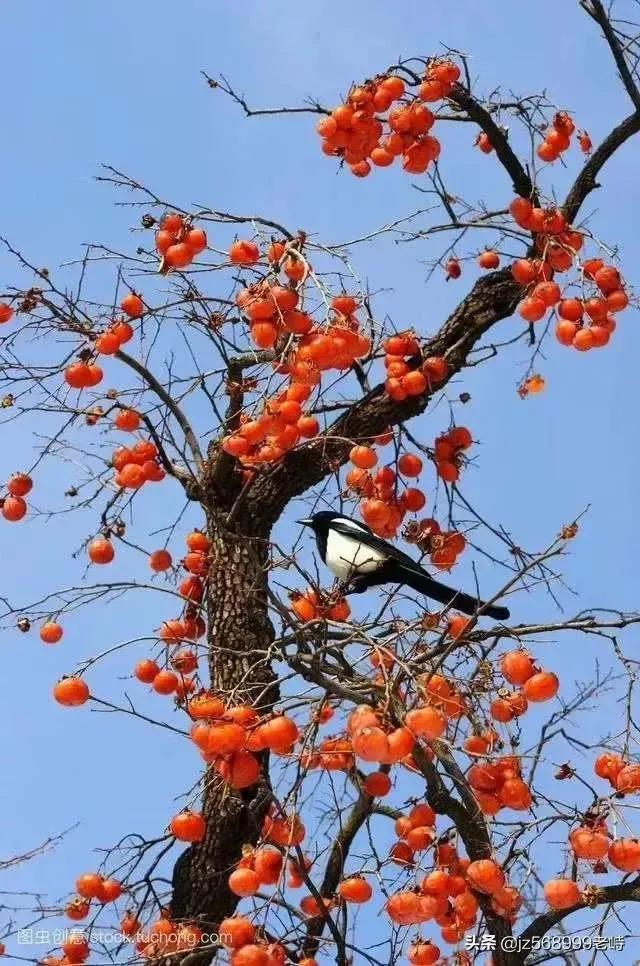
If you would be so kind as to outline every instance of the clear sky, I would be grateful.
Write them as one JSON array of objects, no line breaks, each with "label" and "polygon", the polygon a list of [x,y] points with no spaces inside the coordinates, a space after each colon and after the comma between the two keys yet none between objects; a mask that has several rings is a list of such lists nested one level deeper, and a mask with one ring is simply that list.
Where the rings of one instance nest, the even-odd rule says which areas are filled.
[{"label": "clear sky", "polygon": [[[106,162],[148,184],[168,200],[269,217],[334,242],[357,236],[421,206],[424,201],[398,169],[378,172],[364,183],[350,177],[321,154],[310,116],[247,120],[222,94],[209,90],[199,72],[227,75],[255,105],[293,104],[309,94],[332,106],[352,81],[371,75],[401,55],[436,53],[442,43],[468,52],[479,90],[547,91],[551,100],[572,111],[596,141],[629,109],[597,32],[573,0],[513,4],[512,0],[384,3],[374,0],[237,4],[228,0],[86,3],[70,0],[50,5],[26,0],[2,6],[2,38],[3,141],[0,230],[35,263],[53,268],[77,256],[90,239],[133,251],[137,211],[115,207],[112,190],[92,180]],[[639,590],[635,560],[640,531],[637,520],[637,361],[640,351],[637,312],[624,315],[609,349],[582,356],[553,344],[539,367],[549,383],[546,394],[522,402],[514,390],[529,360],[522,345],[457,383],[473,395],[464,418],[482,444],[464,491],[486,517],[508,528],[519,544],[539,551],[588,504],[592,506],[563,571],[574,592],[558,591],[568,614],[588,606],[634,608]],[[178,738],[116,715],[63,711],[49,699],[53,682],[82,658],[159,624],[154,600],[139,599],[128,605],[82,613],[67,621],[67,634],[60,647],[45,649],[35,636],[6,631],[1,635],[2,677],[0,768],[0,859],[79,822],[56,853],[20,871],[2,887],[38,890],[53,898],[68,893],[77,874],[97,864],[91,849],[110,845],[131,830],[154,834],[165,826],[199,767],[194,753],[184,751]],[[0,527],[1,593],[18,602],[82,579],[82,565],[70,556],[93,527],[89,516]],[[356,248],[355,264],[397,326],[434,330],[475,272],[448,286],[425,287],[425,262],[439,253],[435,247],[383,243]],[[593,229],[618,252],[632,284],[637,264],[638,154],[634,144],[609,165],[589,206]],[[471,149],[472,130],[451,133],[452,145],[467,143],[466,150],[449,152],[442,166],[452,193],[503,202],[510,198],[509,184],[494,162]],[[603,642],[567,638],[539,652],[568,685],[591,677],[594,658],[611,661]],[[0,479],[29,464],[34,440],[17,426],[2,429]],[[128,657],[100,668],[91,679],[97,693],[116,697],[132,662]],[[71,470],[56,465],[38,484],[37,506],[59,506]],[[518,620],[557,618],[551,601],[540,593],[513,598]],[[604,697],[581,727],[596,732],[615,730],[621,707]],[[444,409],[421,420],[421,433],[430,442],[448,423]],[[13,262],[0,250],[0,289],[18,276]],[[478,559],[481,586],[493,587],[499,577]],[[152,531],[159,502],[150,503],[141,524]],[[276,532],[283,546],[293,538],[288,516]],[[502,323],[500,335],[518,331],[518,320]],[[455,572],[472,581],[470,559]],[[160,706],[154,695],[141,705],[150,713]],[[570,172],[554,172],[561,189],[569,180]]]}]

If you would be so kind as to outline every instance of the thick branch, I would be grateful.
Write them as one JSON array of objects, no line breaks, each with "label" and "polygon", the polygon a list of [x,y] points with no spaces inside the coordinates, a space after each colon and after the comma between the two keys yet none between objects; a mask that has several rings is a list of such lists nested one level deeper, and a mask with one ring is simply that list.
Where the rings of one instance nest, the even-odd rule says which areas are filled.
[{"label": "thick branch", "polygon": [[588,14],[601,28],[615,61],[625,88],[635,106],[637,111],[640,111],[640,91],[634,79],[626,59],[623,47],[615,31],[610,17],[605,10],[601,0],[581,0],[581,5]]},{"label": "thick branch", "polygon": [[[323,898],[329,898],[334,894],[343,875],[344,865],[351,846],[357,834],[371,812],[373,798],[362,792],[336,837],[332,846],[322,883],[318,891]],[[315,955],[319,945],[319,941],[327,921],[321,915],[311,920],[307,932],[304,948],[304,955],[310,957]]]},{"label": "thick branch", "polygon": [[[440,764],[453,782],[462,801],[458,801],[447,790],[438,771],[419,745],[414,749],[413,758],[427,781],[428,801],[434,810],[451,818],[465,846],[467,853],[472,860],[487,858],[492,855],[492,844],[484,817],[463,774],[445,743],[437,741],[431,744]],[[476,892],[490,933],[499,941],[496,962],[502,966],[511,966],[517,962],[511,953],[500,949],[500,940],[513,935],[509,922],[494,911],[488,898]]]},{"label": "thick branch", "polygon": [[489,138],[499,160],[512,179],[514,189],[516,193],[537,203],[537,199],[534,187],[528,173],[511,147],[503,129],[497,125],[492,117],[471,94],[460,85],[457,85],[448,97],[465,111],[470,118],[479,125]]},{"label": "thick branch", "polygon": [[599,186],[596,180],[598,174],[605,164],[613,155],[627,140],[640,131],[640,111],[636,111],[620,123],[604,140],[586,163],[579,174],[569,192],[563,206],[563,211],[568,222],[573,223],[582,205],[589,194]]},{"label": "thick branch", "polygon": [[[416,416],[426,409],[430,398],[429,394],[397,403],[387,395],[383,384],[379,384],[333,423],[325,433],[309,444],[293,450],[276,466],[257,479],[248,496],[250,505],[275,521],[292,498],[303,493],[345,462],[354,440],[369,438],[391,426]],[[514,280],[509,270],[503,270],[481,278],[432,339],[424,347],[425,356],[444,356],[449,364],[449,379],[463,367],[473,346],[495,323],[513,314],[521,294],[521,288]]]},{"label": "thick branch", "polygon": [[[634,879],[626,883],[608,886],[598,889],[592,901],[598,905],[629,901],[640,902],[640,875]],[[523,940],[531,940],[542,936],[568,916],[577,911],[584,909],[584,905],[578,904],[566,909],[549,911],[539,916],[524,930],[519,938]]]}]

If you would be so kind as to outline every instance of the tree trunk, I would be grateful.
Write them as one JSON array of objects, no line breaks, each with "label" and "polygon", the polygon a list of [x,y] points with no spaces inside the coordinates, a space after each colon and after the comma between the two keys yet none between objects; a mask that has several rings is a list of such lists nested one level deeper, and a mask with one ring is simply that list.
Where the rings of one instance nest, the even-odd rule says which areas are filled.
[{"label": "tree trunk", "polygon": [[[232,532],[226,529],[226,516],[211,511],[208,515],[208,529],[211,546],[207,597],[209,670],[212,690],[221,692],[230,704],[251,704],[262,712],[270,709],[278,698],[277,680],[271,668],[269,650],[274,638],[274,630],[267,612],[268,533],[261,533],[259,521],[236,521]],[[241,792],[224,783],[211,765],[206,775],[203,808],[208,830],[203,841],[188,848],[178,860],[174,869],[172,911],[175,918],[195,920],[205,932],[215,932],[220,921],[235,910],[238,900],[230,891],[227,884],[229,874],[241,857],[243,845],[256,843],[271,800],[271,789],[268,776],[268,758],[265,754],[260,782]]]}]

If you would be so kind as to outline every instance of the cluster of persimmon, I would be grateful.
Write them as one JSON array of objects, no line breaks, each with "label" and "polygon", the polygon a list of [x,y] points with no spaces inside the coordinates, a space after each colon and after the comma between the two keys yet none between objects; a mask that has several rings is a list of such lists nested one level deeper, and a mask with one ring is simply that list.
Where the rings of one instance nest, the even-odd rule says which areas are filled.
[{"label": "cluster of persimmon", "polygon": [[76,881],[75,887],[76,895],[66,904],[65,911],[66,916],[73,921],[81,921],[87,918],[93,899],[102,905],[116,901],[123,893],[122,883],[113,878],[106,878],[96,872],[81,874]]},{"label": "cluster of persimmon", "polygon": [[[194,949],[201,943],[202,932],[195,924],[188,922],[172,922],[168,910],[163,910],[160,919],[143,928],[133,912],[127,911],[120,924],[121,933],[135,942],[136,951],[146,958]],[[93,899],[103,905],[117,900],[124,892],[122,884],[114,878],[106,878],[95,872],[80,875],[76,882],[76,894],[65,907],[66,916],[75,922],[87,919]],[[90,953],[89,938],[80,932],[72,932],[62,946],[63,958],[49,957],[42,961],[43,966],[60,966],[85,963]],[[186,810],[173,818],[170,829],[181,841],[198,842],[204,833],[204,821],[201,816]]]},{"label": "cluster of persimmon", "polygon": [[445,433],[440,435],[435,441],[434,445],[435,463],[438,476],[446,482],[453,483],[458,480],[464,452],[471,447],[473,440],[471,433],[466,427],[453,427]]},{"label": "cluster of persimmon", "polygon": [[581,351],[586,351],[606,345],[616,327],[615,314],[624,310],[629,305],[629,298],[624,288],[619,271],[613,266],[605,264],[602,259],[596,258],[584,261],[580,267],[584,281],[592,283],[593,292],[589,297],[564,299],[559,304],[557,308],[559,319],[556,329],[556,338],[564,345],[570,345]]},{"label": "cluster of persimmon", "polygon": [[445,380],[449,372],[449,366],[445,359],[439,356],[428,357],[422,361],[420,357],[420,345],[415,332],[409,330],[389,337],[383,345],[386,373],[385,390],[390,397],[396,401],[401,402],[413,396],[420,396],[427,392],[431,391]]},{"label": "cluster of persimmon", "polygon": [[445,99],[460,76],[460,67],[449,59],[438,59],[430,62],[416,94],[407,91],[404,80],[396,75],[381,75],[352,88],[345,102],[316,124],[317,133],[322,137],[322,153],[341,158],[356,177],[365,177],[371,173],[372,167],[390,167],[398,157],[402,159],[402,168],[409,174],[423,174],[442,152],[439,140],[430,133],[436,121],[435,114],[425,105]]},{"label": "cluster of persimmon", "polygon": [[340,295],[333,298],[331,302],[332,311],[325,325],[316,325],[306,333],[301,334],[292,347],[284,363],[278,370],[282,373],[288,373],[292,381],[314,386],[320,383],[322,372],[331,370],[346,371],[359,359],[367,357],[371,350],[371,340],[360,331],[361,324],[356,314],[358,301],[354,296]]},{"label": "cluster of persimmon", "polygon": [[[314,323],[312,316],[297,309],[300,295],[294,286],[276,284],[265,279],[241,289],[236,296],[236,303],[249,323],[251,339],[259,349],[273,349],[280,335],[284,333],[301,336],[305,335],[313,329]],[[254,244],[245,241],[244,245]]]},{"label": "cluster of persimmon", "polygon": [[259,777],[260,767],[257,754],[266,750],[281,756],[291,755],[299,735],[299,729],[294,720],[283,714],[277,714],[262,720],[255,710],[245,705],[229,707],[218,697],[208,691],[204,690],[190,698],[186,709],[194,721],[190,734],[204,761],[212,765],[225,781],[236,788],[246,788],[255,784]]},{"label": "cluster of persimmon", "polygon": [[[390,897],[386,905],[387,913],[394,924],[408,926],[419,925],[433,920],[440,928],[443,941],[454,946],[463,939],[465,933],[476,924],[480,906],[477,896],[488,897],[494,912],[511,922],[515,921],[522,899],[517,889],[508,885],[504,872],[497,862],[489,858],[472,861],[459,856],[454,844],[442,840],[434,848],[435,866],[415,889],[399,891]],[[411,964],[433,963],[439,958],[440,950],[430,942],[418,939],[410,949],[408,958]],[[426,947],[423,955],[420,947]]]},{"label": "cluster of persimmon", "polygon": [[[245,845],[241,859],[229,877],[229,888],[234,894],[242,898],[256,895],[262,886],[283,885],[287,872],[286,885],[290,888],[296,889],[302,886],[305,876],[311,865],[311,861],[306,859],[302,870],[297,860],[291,859],[287,862],[282,852],[272,844],[254,848]],[[284,837],[278,833],[282,830],[279,825],[276,834],[276,839]],[[300,827],[294,837],[299,839]],[[272,831],[273,816],[269,820]],[[288,834],[285,830],[284,839],[288,839]]]},{"label": "cluster of persimmon", "polygon": [[[83,350],[78,361],[72,363],[64,370],[64,381],[72,388],[81,390],[94,387],[101,383],[104,377],[103,368],[95,361],[91,361],[93,353],[89,350]],[[111,326],[97,336],[94,341],[93,346],[95,353],[99,355],[113,355],[118,352],[123,345],[130,341],[134,333],[132,326],[127,322],[121,319],[113,322]],[[123,301],[122,306],[127,305],[137,299],[142,307],[142,303],[137,295],[130,294]],[[132,303],[129,307],[134,310]]]},{"label": "cluster of persimmon", "polygon": [[454,683],[438,673],[427,673],[418,676],[416,680],[425,704],[437,710],[447,721],[457,719],[468,711],[467,702]]},{"label": "cluster of persimmon", "polygon": [[[516,198],[510,205],[511,214],[518,225],[533,233],[539,257],[518,259],[512,264],[511,271],[514,279],[528,291],[517,309],[524,320],[533,324],[544,319],[550,309],[554,309],[557,315],[556,338],[563,344],[584,351],[606,345],[616,327],[615,314],[624,310],[630,304],[619,270],[597,257],[580,261],[578,254],[584,245],[584,235],[569,226],[562,211],[556,208],[545,209],[533,206],[526,198]],[[554,279],[554,275],[568,272],[573,266],[576,270],[579,283],[583,293],[581,297],[564,297],[561,287]],[[591,286],[591,292],[585,291],[586,286]]]},{"label": "cluster of persimmon", "polygon": [[497,697],[491,704],[490,712],[494,720],[503,723],[507,723],[526,713],[530,703],[540,703],[553,699],[559,690],[559,680],[556,674],[540,669],[532,657],[524,650],[514,650],[506,653],[502,656],[500,664],[501,672],[508,683],[515,686],[515,690],[510,692],[505,689],[500,689]]},{"label": "cluster of persimmon", "polygon": [[[171,619],[163,622],[159,632],[159,637],[168,644],[178,644],[182,642],[201,638],[206,633],[206,625],[204,619],[199,615],[193,604],[187,604],[182,617],[178,619]],[[171,660],[180,671],[192,670],[178,664],[186,665],[186,659],[179,660],[174,656]]]},{"label": "cluster of persimmon", "polygon": [[[323,740],[313,749],[304,751],[300,759],[301,766],[307,770],[319,768],[329,771],[349,771],[354,767],[355,759],[386,765],[401,765],[412,769],[415,765],[412,755],[417,741],[429,742],[442,736],[446,730],[448,721],[460,716],[466,710],[466,703],[454,686],[440,675],[425,676],[418,681],[421,691],[421,702],[407,712],[404,725],[398,728],[387,720],[384,713],[365,705],[360,706],[349,716],[345,734]],[[384,796],[391,790],[391,780],[386,772],[375,770],[364,779],[364,791],[373,796]],[[379,649],[371,654],[371,664],[380,671],[373,682],[385,686],[385,675],[395,664],[395,655],[390,649]],[[430,756],[430,749],[425,745],[425,752]],[[331,714],[322,720],[330,720]]]},{"label": "cluster of persimmon", "polygon": [[3,518],[9,522],[18,522],[26,515],[28,508],[25,498],[33,488],[33,480],[27,473],[17,472],[10,477],[6,485],[7,494],[0,498],[0,512]]},{"label": "cluster of persimmon", "polygon": [[[465,703],[453,686],[438,674],[427,681],[421,680],[423,703],[408,711],[404,726],[397,728],[388,722],[383,712],[378,712],[366,705],[359,706],[348,718],[346,735],[323,740],[316,748],[301,755],[301,765],[306,769],[320,768],[337,771],[348,771],[352,769],[356,757],[386,765],[400,764],[413,768],[412,752],[417,739],[432,740],[444,734],[449,719],[460,715],[465,710]],[[366,777],[364,787],[368,794],[375,796],[389,794],[391,783],[387,773],[376,771]],[[395,663],[394,652],[381,648],[370,655],[374,667],[388,672]],[[322,724],[333,717],[333,710],[328,706],[317,720]],[[384,673],[380,673],[373,681],[384,686]]]},{"label": "cluster of persimmon", "polygon": [[306,828],[297,814],[287,814],[279,807],[273,804],[264,819],[261,836],[271,843],[284,848],[294,847],[302,844],[306,836]]},{"label": "cluster of persimmon", "polygon": [[[307,771],[318,769],[329,771],[340,771],[348,773],[354,768],[355,760],[351,739],[347,736],[338,736],[322,739],[313,749],[303,751],[300,757],[300,765]],[[387,775],[381,772],[373,772],[365,781],[365,791],[372,796],[385,795],[391,790],[391,782]]]},{"label": "cluster of persimmon", "polygon": [[194,227],[189,220],[175,212],[169,212],[163,217],[155,236],[155,243],[156,249],[161,258],[161,269],[181,269],[189,266],[196,256],[207,248],[207,235],[203,229]]},{"label": "cluster of persimmon", "polygon": [[62,956],[58,957],[52,956],[48,956],[41,960],[42,966],[66,966],[66,964],[84,964],[90,955],[90,947],[89,942],[86,936],[80,932],[73,931],[61,945]]},{"label": "cluster of persimmon", "polygon": [[[391,850],[390,861],[406,865],[413,864],[415,851],[433,850],[434,866],[417,888],[396,893],[387,900],[386,912],[397,925],[418,925],[434,920],[440,927],[443,941],[455,945],[475,923],[479,909],[478,894],[490,896],[494,911],[513,922],[522,900],[517,890],[509,886],[499,865],[489,858],[472,862],[459,856],[455,847],[446,840],[436,842],[436,815],[428,804],[420,803],[395,821],[400,842]],[[305,828],[297,817],[278,813],[274,808],[264,821],[263,834],[265,843],[255,848],[246,848],[238,864],[229,877],[229,889],[240,898],[254,897],[265,886],[300,888],[304,883],[312,864],[306,857],[302,868],[297,860],[287,860],[283,851],[304,842]],[[301,912],[309,919],[328,913],[340,903],[363,904],[373,898],[374,890],[364,875],[343,876],[334,895],[305,895],[300,902]],[[230,934],[223,941],[228,948],[239,949],[256,941],[256,929],[245,916],[235,916],[221,924],[220,932]],[[411,964],[434,963],[440,956],[440,950],[431,942],[417,938],[406,952]],[[267,964],[271,961],[265,958],[257,961]]]},{"label": "cluster of persimmon", "polygon": [[[159,482],[165,479],[166,473],[160,463],[158,448],[152,440],[141,439],[131,447],[117,447],[112,456],[112,464],[115,471],[114,482],[119,488],[130,489],[138,489],[148,482]],[[118,428],[133,431],[140,425],[140,417],[134,410],[124,409],[119,414],[115,422]]]},{"label": "cluster of persimmon", "polygon": [[443,531],[438,521],[433,518],[423,518],[423,519],[409,523],[403,532],[403,537],[409,543],[415,543],[423,553],[428,553],[431,564],[441,570],[450,571],[457,562],[458,557],[464,552],[467,544],[464,535],[457,531]]},{"label": "cluster of persimmon", "polygon": [[[101,355],[113,355],[119,351],[121,347],[130,341],[133,337],[134,331],[131,325],[123,319],[119,319],[112,323],[112,325],[96,337],[94,343],[94,348],[97,353]],[[138,296],[131,295],[125,298],[125,304],[127,299],[137,299]]]},{"label": "cluster of persimmon", "polygon": [[[288,961],[286,950],[282,944],[271,941],[260,934],[248,917],[236,914],[221,921],[218,931],[221,944],[231,952],[230,966],[284,966]],[[253,861],[264,879],[264,884],[271,884],[275,881],[273,877],[279,863],[282,868],[282,858],[279,853],[272,854],[269,850],[261,849],[254,853]],[[299,966],[318,966],[317,960],[312,957],[304,957],[297,960]],[[254,868],[247,866],[235,870],[245,876],[248,883]],[[290,873],[289,880],[290,884],[293,873]],[[289,862],[289,868],[296,864]]]},{"label": "cluster of persimmon", "polygon": [[[182,615],[178,618],[168,619],[162,623],[158,636],[168,647],[168,665],[161,669],[155,660],[147,659],[140,661],[134,670],[135,677],[144,683],[150,684],[157,693],[164,695],[174,695],[180,702],[196,690],[198,655],[192,646],[183,647],[186,643],[198,640],[206,634],[206,624],[199,610],[205,591],[204,580],[208,575],[210,540],[202,530],[193,530],[185,536],[186,553],[181,563],[187,574],[178,585],[177,592],[184,601]],[[163,548],[152,552],[149,556],[149,566],[156,574],[167,571],[174,565],[170,552]]]},{"label": "cluster of persimmon", "polygon": [[[272,240],[264,255],[272,271],[276,274],[282,271],[290,283],[296,284],[305,280],[311,269],[309,264],[302,253],[302,239],[300,236],[294,243],[280,240]],[[229,259],[231,264],[243,267],[250,267],[257,264],[261,260],[262,256],[259,245],[254,241],[241,239],[235,241],[229,248]],[[238,301],[239,306],[242,307],[242,303]]]},{"label": "cluster of persimmon", "polygon": [[[158,635],[175,653],[170,654],[169,661],[171,668],[160,668],[155,660],[147,659],[139,662],[134,670],[135,677],[142,682],[151,684],[157,693],[166,695],[174,694],[182,700],[195,689],[195,678],[186,676],[197,669],[197,654],[188,648],[180,648],[183,643],[201,638],[206,633],[206,624],[197,609],[204,595],[204,585],[202,579],[208,572],[209,538],[199,530],[194,530],[186,536],[187,553],[182,562],[189,575],[178,585],[178,592],[185,601],[183,616],[179,619],[164,621]],[[56,701],[65,706],[71,707],[83,705],[90,697],[89,687],[81,676],[65,676],[55,686],[53,694]],[[115,558],[115,550],[111,541],[107,536],[99,535],[88,543],[88,556],[92,563],[103,565],[110,563]],[[149,558],[150,567],[157,573],[168,569],[172,566],[171,554],[165,550],[153,551]],[[41,627],[40,636],[45,643],[57,643],[62,637],[62,627],[56,622],[48,621]]]},{"label": "cluster of persimmon", "polygon": [[401,762],[413,753],[415,742],[415,735],[408,726],[396,727],[385,722],[384,717],[368,705],[360,705],[350,714],[347,724],[347,734],[351,742],[354,755],[360,760],[379,764],[392,765]]},{"label": "cluster of persimmon", "polygon": [[[202,931],[193,923],[172,921],[168,910],[163,910],[161,917],[143,928],[133,912],[127,912],[120,923],[120,932],[134,942],[136,952],[145,958],[150,959],[172,953],[187,952],[197,947],[202,939]],[[90,948],[88,938],[79,932],[73,932],[61,946],[63,957],[46,956],[41,962],[42,966],[64,966],[84,963],[90,954]]]},{"label": "cluster of persimmon", "polygon": [[[195,690],[198,661],[197,652],[190,646],[184,647],[185,643],[199,640],[206,632],[206,624],[198,609],[204,594],[204,584],[201,578],[206,575],[208,568],[209,539],[202,531],[194,530],[186,536],[187,553],[182,563],[189,574],[178,586],[178,592],[185,602],[181,617],[163,621],[157,636],[167,645],[167,666],[163,668],[154,660],[147,658],[140,661],[134,668],[134,676],[143,683],[150,684],[155,692],[163,695],[175,695],[180,701]],[[149,554],[149,566],[156,573],[167,571],[173,566],[172,555],[165,549],[159,549]]]},{"label": "cluster of persimmon", "polygon": [[[237,303],[249,321],[251,338],[258,347],[266,350],[283,349],[274,362],[278,373],[289,378],[288,387],[264,402],[262,413],[256,416],[241,415],[237,430],[223,439],[222,448],[247,468],[276,461],[302,440],[315,438],[319,431],[319,422],[312,414],[304,412],[303,405],[309,399],[313,387],[319,384],[324,370],[348,370],[355,361],[369,355],[372,341],[362,333],[360,321],[356,314],[360,300],[346,293],[332,298],[329,316],[324,324],[317,323],[311,315],[299,308],[300,292],[296,285],[303,282],[309,272],[308,264],[297,249],[288,249],[283,243],[273,242],[267,251],[267,259],[276,273],[282,268],[290,284],[264,279],[241,290],[236,297]],[[254,264],[262,257],[258,245],[249,241],[237,241],[230,248],[231,263],[245,266]]]},{"label": "cluster of persimmon", "polygon": [[[281,336],[299,338],[284,363],[279,365],[279,372],[289,372],[293,379],[312,385],[319,383],[321,370],[349,368],[355,359],[365,356],[371,351],[371,341],[360,333],[360,321],[355,314],[360,303],[356,297],[346,294],[335,296],[331,302],[331,313],[325,325],[319,325],[300,305],[301,288],[311,268],[299,249],[285,247],[283,243],[273,242],[265,256],[277,278],[261,280],[240,290],[236,296],[236,303],[249,322],[251,339],[260,349],[273,349]],[[262,256],[258,245],[249,241],[236,241],[229,250],[232,263],[246,267],[257,263]],[[288,282],[280,283],[276,275],[281,271],[286,275]]]},{"label": "cluster of persimmon", "polygon": [[[156,660],[149,658],[143,659],[136,664],[133,672],[136,679],[142,683],[149,684],[157,694],[168,696],[173,695],[180,701],[195,691],[197,685],[195,676],[189,676],[198,670],[198,656],[196,650],[177,646],[168,657],[168,666],[162,669]],[[191,611],[186,611],[184,619],[166,621],[160,629],[159,636],[168,643],[176,641],[178,637],[182,641],[202,636],[206,629],[203,619]]]},{"label": "cluster of persimmon", "polygon": [[580,826],[572,830],[569,836],[569,843],[575,858],[593,863],[594,872],[607,872],[607,859],[614,868],[626,873],[640,871],[640,842],[637,838],[621,837],[613,840],[605,819],[601,815],[588,813]]},{"label": "cluster of persimmon", "polygon": [[[256,928],[246,916],[236,915],[221,920],[218,931],[221,944],[231,952],[230,966],[284,966],[286,958],[284,947],[280,944],[266,941],[258,932]],[[299,959],[300,966],[317,966],[316,960],[311,958]]]},{"label": "cluster of persimmon", "polygon": [[92,388],[98,385],[104,377],[104,373],[101,367],[95,362],[91,362],[84,360],[80,360],[71,364],[65,369],[64,376],[65,381],[71,388],[78,389]]},{"label": "cluster of persimmon", "polygon": [[436,814],[429,805],[420,803],[414,806],[407,815],[402,815],[396,819],[394,828],[399,840],[390,849],[390,857],[396,864],[407,865],[412,865],[416,862],[415,853],[426,851],[436,839]]},{"label": "cluster of persimmon", "polygon": [[[419,488],[406,486],[401,493],[398,485],[401,481],[400,477],[411,479],[418,477],[423,469],[422,460],[416,454],[404,453],[397,460],[397,472],[390,466],[381,467],[373,476],[370,471],[378,465],[378,455],[372,445],[359,444],[352,447],[349,457],[354,468],[346,476],[346,487],[364,499],[359,508],[363,519],[374,532],[384,537],[395,537],[407,512],[417,512],[426,505],[426,495]],[[390,432],[375,438],[375,444],[384,445],[393,438]]]},{"label": "cluster of persimmon", "polygon": [[307,623],[314,620],[323,619],[341,622],[348,621],[351,612],[348,601],[340,595],[324,595],[309,587],[304,592],[294,591],[290,592],[291,608],[300,621]]},{"label": "cluster of persimmon", "polygon": [[[80,390],[94,387],[100,384],[104,377],[103,368],[93,359],[94,355],[114,355],[127,343],[133,338],[134,331],[130,323],[122,319],[116,319],[111,325],[93,339],[93,349],[83,349],[79,354],[78,360],[67,366],[64,372],[64,381],[72,388]],[[136,293],[130,292],[122,299],[120,307],[124,313],[132,319],[140,318],[144,314],[145,308],[143,301]]]},{"label": "cluster of persimmon", "polygon": [[599,755],[594,764],[594,771],[597,776],[608,780],[613,789],[619,793],[631,793],[640,791],[640,763],[634,762],[628,762],[620,755],[610,752]]},{"label": "cluster of persimmon", "polygon": [[222,440],[222,449],[231,456],[238,458],[242,466],[250,469],[264,463],[275,462],[302,440],[314,438],[319,432],[319,422],[316,417],[304,413],[303,404],[311,395],[311,387],[300,383],[291,383],[287,389],[264,402],[263,412],[251,418],[246,414],[241,415],[238,430]]},{"label": "cluster of persimmon", "polygon": [[526,811],[531,807],[533,800],[530,788],[522,777],[521,766],[518,758],[511,756],[491,760],[485,763],[476,762],[469,769],[467,778],[483,814],[491,816],[496,815],[503,807],[518,811]]},{"label": "cluster of persimmon", "polygon": [[[571,147],[571,139],[576,130],[574,122],[566,112],[562,111],[555,114],[554,118],[545,133],[543,141],[538,146],[536,152],[539,159],[547,163],[552,163],[556,160]],[[581,132],[578,136],[578,142],[583,153],[588,154],[592,148],[591,140],[586,132]]]},{"label": "cluster of persimmon", "polygon": [[[576,850],[593,853],[601,851],[602,846],[601,837],[607,844],[604,854],[608,856],[610,863],[624,873],[640,871],[640,839],[620,838],[608,845],[609,840],[600,829],[580,828],[572,833],[571,843],[576,857],[581,857]],[[559,877],[548,881],[544,887],[544,895],[549,905],[556,910],[571,909],[589,902],[589,888],[582,890],[575,880]],[[601,866],[597,860],[593,868],[599,871],[606,871],[606,867]]]}]

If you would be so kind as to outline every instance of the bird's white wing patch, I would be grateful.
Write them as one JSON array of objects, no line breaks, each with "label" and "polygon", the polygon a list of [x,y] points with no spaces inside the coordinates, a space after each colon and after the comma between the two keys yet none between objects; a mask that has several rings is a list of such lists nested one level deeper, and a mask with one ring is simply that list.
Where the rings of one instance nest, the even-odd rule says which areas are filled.
[{"label": "bird's white wing patch", "polygon": [[345,517],[336,517],[334,521],[344,527],[351,529],[357,533],[366,534],[370,533],[369,529],[364,525],[353,519]]},{"label": "bird's white wing patch", "polygon": [[[360,573],[369,573],[378,569],[389,557],[383,553],[368,546],[358,538],[359,528],[355,523],[353,539],[330,528],[328,533],[325,562],[331,571],[341,579],[349,579]],[[340,520],[341,524],[348,522]],[[349,525],[354,522],[348,520]]]}]

